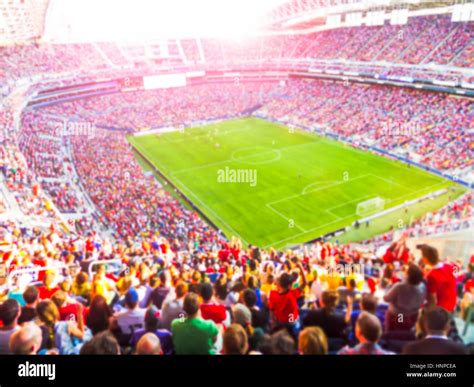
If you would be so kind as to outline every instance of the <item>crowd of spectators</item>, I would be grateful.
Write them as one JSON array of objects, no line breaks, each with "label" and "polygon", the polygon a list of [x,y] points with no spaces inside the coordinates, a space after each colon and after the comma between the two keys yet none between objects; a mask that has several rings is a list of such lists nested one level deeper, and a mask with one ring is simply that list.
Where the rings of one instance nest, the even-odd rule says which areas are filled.
[{"label": "crowd of spectators", "polygon": [[[473,164],[472,102],[440,93],[335,82],[290,80],[283,84],[274,82],[244,83],[237,77],[232,84],[205,84],[173,89],[113,94],[59,104],[23,114],[18,134],[1,133],[0,160],[1,183],[13,196],[25,219],[42,221],[40,228],[10,220],[0,223],[0,354],[274,354],[463,354],[472,349],[459,337],[453,316],[464,318],[474,299],[474,256],[466,263],[441,258],[435,248],[422,244],[418,256],[406,246],[405,238],[442,232],[472,220],[472,197],[470,193],[409,225],[400,240],[391,232],[373,240],[390,245],[381,257],[349,245],[317,242],[295,251],[280,252],[243,245],[238,239],[229,240],[208,225],[194,210],[184,206],[150,174],[144,174],[122,131],[164,126],[190,125],[197,121],[255,113],[275,120],[311,127],[360,143],[419,157],[422,163],[447,172],[469,171]],[[204,57],[213,64],[289,58],[380,60],[417,64],[426,60],[444,64],[471,65],[472,23],[452,23],[444,15],[411,19],[407,25],[337,29],[304,36],[264,37],[237,44],[216,40],[203,40]],[[77,44],[0,47],[0,81],[38,74],[108,67],[94,45]],[[94,123],[94,135],[59,137],[51,117],[68,117]],[[97,46],[114,65],[129,64],[129,60],[115,44],[104,43]],[[84,213],[84,203],[70,178],[76,171],[80,183],[98,212],[92,216]],[[81,214],[71,234],[57,212]],[[184,55],[193,62],[200,56],[196,42],[183,42]],[[96,222],[108,227],[110,239],[95,232]],[[0,197],[0,214],[7,208]],[[456,42],[443,39],[450,35]]]},{"label": "crowd of spectators", "polygon": [[453,319],[462,300],[472,300],[474,256],[467,268],[440,258],[436,249],[427,245],[418,246],[420,258],[415,258],[402,239],[393,243],[382,258],[355,250],[350,246],[319,242],[304,251],[279,252],[243,246],[239,240],[226,241],[219,238],[213,248],[190,247],[187,255],[176,253],[167,239],[144,236],[137,242],[111,243],[95,234],[80,238],[73,238],[52,227],[48,230],[19,228],[9,221],[1,224],[2,263],[10,274],[7,287],[3,277],[0,310],[0,353],[29,354],[225,354],[241,355],[250,354],[342,354],[464,354],[471,350],[458,335]]},{"label": "crowd of spectators", "polygon": [[250,67],[260,66],[264,63],[277,63],[284,59],[299,60],[331,60],[364,62],[367,67],[374,61],[414,65],[431,63],[471,68],[472,56],[473,22],[451,22],[451,15],[434,15],[428,16],[411,17],[406,25],[396,26],[386,23],[381,26],[368,26],[337,28],[305,34],[254,37],[243,40],[213,38],[200,40],[202,47],[202,59],[197,39],[187,39],[168,42],[168,55],[160,55],[160,47],[149,44],[122,47],[112,41],[95,44],[28,44],[0,47],[0,85],[9,81],[38,75],[98,70],[113,71],[116,67],[139,66],[152,69],[164,63],[174,63],[182,65],[195,64],[203,59],[207,67],[226,68],[248,63]]}]

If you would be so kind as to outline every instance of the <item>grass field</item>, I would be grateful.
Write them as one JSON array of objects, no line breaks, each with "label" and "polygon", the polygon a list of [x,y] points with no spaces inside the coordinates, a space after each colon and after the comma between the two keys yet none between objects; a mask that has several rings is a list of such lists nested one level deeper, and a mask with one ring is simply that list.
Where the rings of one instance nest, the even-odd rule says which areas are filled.
[{"label": "grass field", "polygon": [[[377,197],[385,198],[385,208],[389,208],[434,191],[456,185],[451,181],[438,177],[427,172],[377,155],[355,149],[344,144],[313,134],[255,118],[244,118],[174,132],[133,137],[129,137],[130,143],[141,152],[207,216],[228,236],[239,236],[244,242],[263,247],[279,248],[308,241],[345,226],[351,225],[357,218],[356,209],[358,203]],[[388,215],[354,233],[353,240],[359,240],[387,230],[399,217],[420,216],[426,212],[434,210],[462,192],[461,188],[443,198],[425,202],[410,215],[405,213]]]}]

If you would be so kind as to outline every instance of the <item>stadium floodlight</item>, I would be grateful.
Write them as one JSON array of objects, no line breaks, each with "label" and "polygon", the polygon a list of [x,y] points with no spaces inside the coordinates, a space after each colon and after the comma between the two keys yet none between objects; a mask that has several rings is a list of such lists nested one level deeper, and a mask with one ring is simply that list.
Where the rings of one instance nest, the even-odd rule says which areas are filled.
[{"label": "stadium floodlight", "polygon": [[79,2],[75,0],[56,0],[50,8],[50,12],[46,26],[45,40],[63,41],[66,29],[70,28],[71,40],[85,41],[142,42],[166,38],[203,37],[239,37],[255,33],[264,17],[271,9],[287,0],[198,0],[83,0]]}]

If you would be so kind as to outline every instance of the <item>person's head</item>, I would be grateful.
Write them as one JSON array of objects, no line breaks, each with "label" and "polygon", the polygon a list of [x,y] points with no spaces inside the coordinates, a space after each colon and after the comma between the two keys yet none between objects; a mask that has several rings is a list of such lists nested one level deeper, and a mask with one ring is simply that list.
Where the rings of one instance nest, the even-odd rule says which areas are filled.
[{"label": "person's head", "polygon": [[407,270],[406,277],[407,275],[407,282],[410,284],[415,286],[420,284],[423,280],[424,279],[423,272],[419,266],[414,264],[410,264]]},{"label": "person's head", "polygon": [[209,283],[201,283],[199,287],[199,292],[202,299],[204,303],[206,303],[210,302],[213,296],[213,288],[211,284]]},{"label": "person's head", "polygon": [[201,281],[201,277],[202,277],[200,272],[197,270],[193,272],[192,276],[192,280],[193,284],[197,284]]},{"label": "person's head", "polygon": [[328,341],[326,336],[323,330],[319,327],[309,327],[302,330],[299,336],[298,347],[300,353],[304,355],[320,355],[328,353]]},{"label": "person's head", "polygon": [[339,297],[337,292],[335,291],[324,291],[321,296],[321,306],[327,311],[332,311],[337,305],[339,301]]},{"label": "person's head", "polygon": [[426,244],[420,244],[422,245],[417,245],[417,247],[421,252],[424,263],[434,266],[439,262],[439,257],[438,250],[435,248]]},{"label": "person's head", "polygon": [[258,280],[256,276],[252,275],[248,278],[247,284],[250,289],[255,289],[257,288],[259,284],[258,285]]},{"label": "person's head", "polygon": [[97,280],[100,280],[104,278],[106,273],[106,266],[104,264],[100,264],[99,266],[98,264],[97,270],[95,274]]},{"label": "person's head", "polygon": [[51,300],[47,299],[42,301],[38,303],[37,308],[36,307],[38,318],[47,326],[52,327],[59,319],[60,315],[57,307],[55,303]]},{"label": "person's head", "polygon": [[257,301],[257,296],[255,290],[251,289],[245,289],[243,292],[243,300],[245,304],[248,308],[252,308],[256,305]]},{"label": "person's head", "polygon": [[32,323],[28,323],[17,331],[11,336],[9,344],[11,353],[18,355],[31,355],[36,354],[41,347],[42,339],[42,333],[40,328],[36,324]]},{"label": "person's head", "polygon": [[183,302],[183,309],[185,313],[186,313],[188,317],[194,317],[198,314],[200,306],[199,298],[197,294],[191,292],[186,295]]},{"label": "person's head", "polygon": [[361,310],[368,312],[375,315],[378,304],[378,299],[373,295],[369,293],[364,293],[361,299]]},{"label": "person's head", "polygon": [[48,288],[52,287],[56,277],[56,274],[54,270],[46,270],[43,280],[44,285]]},{"label": "person's head", "polygon": [[[275,278],[273,274],[269,273],[268,275],[267,273],[266,279],[266,283],[269,285],[273,285],[274,283],[274,278]],[[272,265],[271,267],[273,267]]]},{"label": "person's head", "polygon": [[279,291],[286,291],[290,290],[291,286],[293,282],[293,278],[289,273],[285,272],[283,273],[282,273],[278,279],[277,284]]},{"label": "person's head", "polygon": [[8,299],[0,305],[0,319],[5,327],[9,327],[16,326],[19,315],[20,317],[21,309],[20,305],[17,300],[12,299]]},{"label": "person's head", "polygon": [[359,314],[356,324],[355,334],[360,343],[364,344],[365,343],[375,344],[379,341],[382,334],[382,328],[380,320],[374,315],[370,313],[364,311]]},{"label": "person's head", "polygon": [[81,286],[88,282],[88,277],[87,273],[83,272],[79,272],[76,276],[75,279],[75,283],[79,286]]},{"label": "person's head", "polygon": [[82,347],[80,351],[80,355],[120,355],[120,348],[119,344],[116,339],[111,332],[107,331],[103,331],[94,336],[91,340],[85,343]]},{"label": "person's head", "polygon": [[296,348],[294,340],[288,332],[287,330],[283,329],[275,333],[271,336],[272,348],[272,354],[277,355],[291,355],[295,353]]},{"label": "person's head", "polygon": [[58,290],[53,294],[51,298],[52,300],[58,308],[59,309],[65,304],[66,300],[66,293],[60,290]]},{"label": "person's head", "polygon": [[239,324],[233,324],[228,327],[224,333],[223,338],[223,346],[224,354],[229,355],[243,355],[247,353],[248,349],[248,339],[247,334],[244,328]]},{"label": "person's head", "polygon": [[159,311],[156,307],[156,306],[153,305],[146,311],[144,321],[145,326],[145,330],[148,332],[154,332],[158,329],[160,320],[159,319]]},{"label": "person's head", "polygon": [[35,307],[37,303],[39,294],[38,289],[36,286],[28,286],[23,293],[23,298],[25,301],[26,305],[33,307]]},{"label": "person's head", "polygon": [[137,344],[136,349],[136,355],[161,355],[162,351],[161,344],[159,338],[153,333],[147,333],[141,337]]},{"label": "person's head", "polygon": [[89,311],[86,320],[89,327],[94,331],[103,330],[108,329],[109,323],[109,319],[112,315],[112,311],[107,302],[104,296],[100,295],[96,295],[92,300],[90,304]]},{"label": "person's head", "polygon": [[181,281],[179,282],[178,282],[175,288],[176,298],[179,299],[183,298],[187,293],[188,291],[188,286],[185,282]]},{"label": "person's head", "polygon": [[448,312],[443,308],[438,306],[433,306],[435,307],[426,308],[423,313],[423,320],[425,332],[429,335],[446,335],[449,330],[450,324],[450,316]]},{"label": "person's head", "polygon": [[130,288],[127,292],[125,296],[125,303],[126,307],[132,310],[136,308],[138,304],[139,298],[138,292],[137,292],[135,288]]},{"label": "person's head", "polygon": [[348,283],[348,288],[349,290],[354,291],[356,289],[357,285],[357,284],[354,278],[351,278]]},{"label": "person's head", "polygon": [[60,289],[67,294],[70,294],[72,289],[72,284],[71,280],[68,279],[64,279],[60,284]]},{"label": "person's head", "polygon": [[245,328],[251,326],[252,322],[252,315],[250,309],[246,306],[240,303],[238,303],[233,306],[232,310],[233,320],[235,323],[239,324]]}]

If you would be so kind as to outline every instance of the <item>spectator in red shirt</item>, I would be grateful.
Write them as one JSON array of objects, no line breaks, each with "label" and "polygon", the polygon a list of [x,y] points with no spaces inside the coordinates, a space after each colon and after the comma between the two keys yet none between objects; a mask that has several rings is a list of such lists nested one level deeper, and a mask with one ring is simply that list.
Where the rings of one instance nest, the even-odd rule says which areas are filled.
[{"label": "spectator in red shirt", "polygon": [[202,283],[199,288],[199,293],[202,299],[201,306],[200,304],[201,317],[206,320],[211,320],[218,324],[222,324],[227,325],[228,319],[229,321],[227,311],[225,305],[215,303],[213,300],[214,293],[212,285],[209,283]]},{"label": "spectator in red shirt", "polygon": [[438,251],[434,247],[424,244],[416,246],[422,253],[422,259],[424,263],[431,266],[431,269],[426,277],[427,285],[427,302],[428,306],[437,306],[442,307],[451,313],[455,309],[457,300],[456,285],[456,279],[454,275],[454,266],[446,262],[440,262]]},{"label": "spectator in red shirt", "polygon": [[306,278],[301,263],[297,262],[297,266],[302,281],[297,288],[292,288],[295,281],[294,275],[285,272],[280,275],[277,282],[277,290],[270,291],[268,306],[272,315],[274,328],[285,327],[295,334],[299,329],[299,321],[298,298],[300,298],[302,294],[301,290],[306,286]]},{"label": "spectator in red shirt", "polygon": [[38,287],[39,296],[40,300],[49,299],[53,296],[53,294],[59,290],[59,286],[53,286],[55,279],[55,272],[52,270],[47,270],[45,273],[43,280],[43,286]]},{"label": "spectator in red shirt", "polygon": [[52,300],[56,305],[59,311],[60,316],[59,321],[77,321],[79,329],[83,330],[84,320],[84,309],[81,303],[72,303],[68,302],[67,295],[64,291],[60,290],[52,295]]}]

